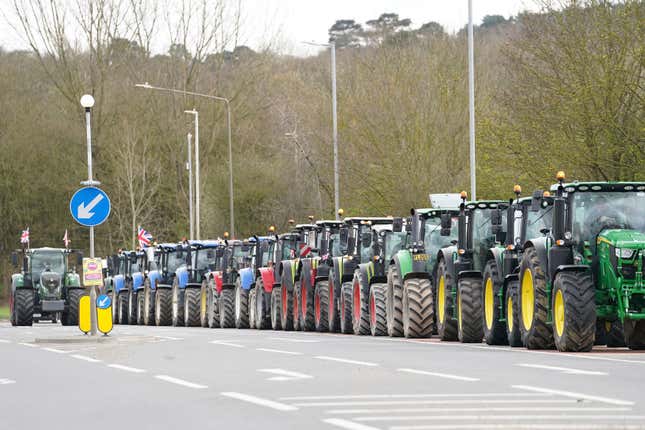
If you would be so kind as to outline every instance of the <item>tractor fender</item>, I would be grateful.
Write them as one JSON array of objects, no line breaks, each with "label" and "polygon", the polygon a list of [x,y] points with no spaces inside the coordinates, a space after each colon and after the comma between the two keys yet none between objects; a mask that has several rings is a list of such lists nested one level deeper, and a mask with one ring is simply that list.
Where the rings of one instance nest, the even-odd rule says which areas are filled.
[{"label": "tractor fender", "polygon": [[523,245],[524,253],[530,247],[534,248],[537,253],[539,260],[540,266],[545,276],[548,276],[549,271],[547,266],[548,258],[547,244],[546,237],[539,237],[526,242],[524,246]]},{"label": "tractor fender", "polygon": [[155,290],[157,286],[161,281],[162,276],[161,275],[160,271],[154,270],[156,271],[150,271],[147,276],[150,281],[150,286],[151,290]]},{"label": "tractor fender", "polygon": [[76,273],[71,273],[67,272],[65,276],[65,284],[69,287],[76,287],[80,288],[81,284],[80,283],[80,275]]},{"label": "tractor fender", "polygon": [[[365,292],[365,293],[369,292],[369,288],[371,276],[373,269],[373,265],[370,263],[363,263],[359,264],[354,273],[353,280],[352,282],[356,282],[360,279],[362,281],[360,286],[361,290]],[[359,278],[358,273],[362,274]]]},{"label": "tractor fender", "polygon": [[272,289],[275,284],[274,277],[274,272],[272,268],[262,267],[258,271],[263,283],[264,292],[271,293]]},{"label": "tractor fender", "polygon": [[448,246],[450,247],[443,248],[438,251],[436,262],[437,262],[435,268],[433,268],[433,274],[436,274],[436,272],[438,265],[441,260],[445,261],[446,267],[449,273],[453,274],[453,279],[456,279],[456,276],[454,276],[455,268],[453,257],[457,250],[457,246]]},{"label": "tractor fender", "polygon": [[186,284],[188,283],[189,277],[188,272],[186,267],[185,266],[177,269],[175,273],[176,273],[176,275],[178,286],[181,289],[185,288]]},{"label": "tractor fender", "polygon": [[316,282],[328,279],[330,270],[330,266],[323,261],[324,260],[319,260],[318,263],[315,274],[315,280]]},{"label": "tractor fender", "polygon": [[221,271],[215,271],[217,272],[213,272],[213,276],[215,283],[215,288],[218,294],[223,290],[223,275]]},{"label": "tractor fender", "polygon": [[353,259],[345,258],[342,261],[342,270],[340,279],[342,283],[347,282],[351,282],[353,279],[354,271],[356,270],[357,266],[356,262]]},{"label": "tractor fender", "polygon": [[494,260],[498,270],[497,269],[498,275],[496,281],[501,282],[503,281],[503,255],[504,249],[499,247],[495,247],[488,250],[486,256],[486,261]]},{"label": "tractor fender", "polygon": [[21,288],[25,287],[24,282],[24,275],[22,274],[13,274],[12,277],[12,285],[11,283],[12,289],[12,294],[17,288]]},{"label": "tractor fender", "polygon": [[117,275],[112,278],[112,285],[113,289],[117,294],[121,291],[125,289],[126,289],[125,277],[122,275]]},{"label": "tractor fender", "polygon": [[144,284],[144,277],[142,273],[140,272],[136,272],[132,274],[132,286],[134,291],[137,291],[143,288]]},{"label": "tractor fender", "polygon": [[465,271],[460,271],[457,275],[457,280],[460,280],[466,278],[470,278],[481,279],[482,275],[481,271],[475,270],[463,270]]},{"label": "tractor fender", "polygon": [[314,264],[312,259],[302,259],[299,264],[300,268],[300,274],[298,277],[300,288],[304,288],[307,285],[313,285],[313,281],[315,278],[316,269],[314,268]]},{"label": "tractor fender", "polygon": [[556,268],[554,275],[554,280],[556,275],[561,272],[586,272],[591,271],[591,267],[588,265],[561,265]]},{"label": "tractor fender", "polygon": [[293,291],[295,281],[296,271],[295,260],[286,260],[281,262],[281,268],[280,272],[281,276],[281,283],[282,287],[286,287],[289,292]]},{"label": "tractor fender", "polygon": [[202,285],[199,283],[187,283],[185,287],[186,288],[190,288],[201,289]]},{"label": "tractor fender", "polygon": [[245,290],[250,290],[253,286],[255,281],[254,272],[252,268],[246,268],[241,269],[238,273],[240,281],[241,288]]},{"label": "tractor fender", "polygon": [[392,260],[392,264],[394,264],[399,278],[403,280],[412,270],[412,253],[408,250],[399,250],[394,256]]}]

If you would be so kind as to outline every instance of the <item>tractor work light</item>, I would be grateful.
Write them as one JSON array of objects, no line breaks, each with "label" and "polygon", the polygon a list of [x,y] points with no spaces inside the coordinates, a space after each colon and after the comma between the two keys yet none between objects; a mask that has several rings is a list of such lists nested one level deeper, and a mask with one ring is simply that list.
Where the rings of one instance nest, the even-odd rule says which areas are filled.
[{"label": "tractor work light", "polygon": [[516,184],[517,185],[514,185],[513,191],[514,193],[519,195],[522,191],[522,190],[521,186]]},{"label": "tractor work light", "polygon": [[569,231],[568,231],[564,233],[564,238],[567,240],[571,240],[572,238],[572,233]]},{"label": "tractor work light", "polygon": [[555,241],[555,244],[558,246],[564,246],[565,242],[564,240],[560,239],[559,239]]},{"label": "tractor work light", "polygon": [[548,191],[544,191],[543,193],[543,197],[546,198],[551,197],[551,193]]},{"label": "tractor work light", "polygon": [[339,209],[338,210],[338,215],[341,216],[344,214],[344,210],[341,208]]},{"label": "tractor work light", "polygon": [[616,248],[615,251],[616,257],[618,257],[622,259],[630,259],[633,257],[634,253],[637,250],[626,248]]},{"label": "tractor work light", "polygon": [[515,246],[511,244],[509,245],[507,245],[506,250],[511,251],[515,249]]},{"label": "tractor work light", "polygon": [[566,177],[565,172],[563,171],[558,171],[556,174],[556,180],[560,181],[564,181]]},{"label": "tractor work light", "polygon": [[465,253],[465,249],[459,249],[458,252],[459,255],[464,255]]},{"label": "tractor work light", "polygon": [[467,198],[467,193],[466,191],[462,191],[460,194],[460,198],[463,200],[466,200]]}]

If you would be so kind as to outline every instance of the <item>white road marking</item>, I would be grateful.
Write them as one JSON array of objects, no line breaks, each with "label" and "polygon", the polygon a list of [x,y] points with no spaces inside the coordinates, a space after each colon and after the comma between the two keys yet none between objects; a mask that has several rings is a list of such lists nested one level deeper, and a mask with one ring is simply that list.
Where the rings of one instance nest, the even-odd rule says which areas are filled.
[{"label": "white road marking", "polygon": [[222,392],[221,395],[232,398],[263,406],[276,410],[283,411],[294,411],[299,409],[295,406],[285,404],[262,398],[254,396],[236,392]]},{"label": "white road marking", "polygon": [[4,339],[0,339],[0,343],[11,343],[11,341],[9,340]]},{"label": "white road marking", "polygon": [[67,354],[73,352],[75,352],[75,350],[69,350],[69,351],[53,348],[46,347],[41,349],[43,350],[60,354]]},{"label": "white road marking", "polygon": [[224,341],[217,341],[216,340],[208,342],[212,344],[222,345],[239,348],[244,348],[244,345],[237,344]]},{"label": "white road marking", "polygon": [[86,356],[77,354],[74,354],[70,356],[72,357],[81,360],[94,363],[101,362],[101,360]]},{"label": "white road marking", "polygon": [[420,370],[405,368],[400,368],[396,371],[415,374],[420,375],[433,376],[443,378],[463,381],[470,382],[475,382],[480,380],[479,378],[475,378],[456,375],[441,373],[433,372],[429,372]]},{"label": "white road marking", "polygon": [[477,345],[465,344],[461,347],[501,352],[518,353],[537,354],[549,356],[554,358],[563,357],[569,357],[579,359],[597,360],[604,361],[616,362],[634,364],[645,365],[645,360],[633,360],[604,357],[593,355],[593,352],[589,353],[574,353],[551,352],[534,350],[530,350],[518,348],[513,348]]},{"label": "white road marking", "polygon": [[634,402],[611,398],[591,395],[580,393],[545,388],[523,385],[512,385],[513,388],[537,392],[553,394],[569,397],[576,399],[581,399],[622,406],[630,406],[634,405]]},{"label": "white road marking", "polygon": [[10,379],[4,378],[0,378],[0,385],[7,385],[16,383],[16,381]]},{"label": "white road marking", "polygon": [[280,397],[280,400],[331,400],[354,399],[394,399],[417,398],[429,398],[446,397],[450,398],[459,397],[515,397],[549,397],[553,396],[549,394],[531,393],[462,393],[456,394],[442,393],[420,394],[377,394],[355,395],[334,395],[312,396],[302,396]]},{"label": "white road marking", "polygon": [[184,338],[180,338],[176,337],[166,336],[157,335],[154,337],[162,339],[169,340],[177,341],[184,340]]},{"label": "white road marking", "polygon": [[514,430],[579,430],[583,428],[587,430],[643,430],[642,425],[635,424],[631,425],[627,424],[599,424],[585,423],[583,427],[579,424],[550,423],[548,424],[518,424],[520,423],[506,424],[499,423],[491,424],[479,424],[472,423],[468,424],[448,424],[426,425],[400,426],[393,426],[388,429],[393,430],[503,430],[507,429]]},{"label": "white road marking", "polygon": [[281,350],[266,348],[256,348],[257,351],[269,352],[282,354],[291,355],[303,355],[303,353],[299,352]]},{"label": "white road marking", "polygon": [[310,339],[289,338],[287,337],[269,337],[269,339],[273,340],[277,340],[296,343],[318,343],[322,342],[320,340]]},{"label": "white road marking", "polygon": [[431,413],[454,412],[517,412],[521,411],[526,412],[537,412],[541,411],[550,412],[621,412],[633,411],[631,407],[588,407],[584,406],[570,407],[556,407],[552,406],[536,407],[526,406],[528,407],[493,407],[489,406],[475,407],[463,407],[458,407],[420,408],[403,408],[385,409],[381,408],[375,409],[337,409],[327,410],[323,413],[336,415],[355,414],[376,414],[399,413],[416,413],[420,412]]},{"label": "white road marking", "polygon": [[21,345],[34,348],[39,348],[39,346],[35,344],[31,343],[21,342],[18,344]]},{"label": "white road marking", "polygon": [[565,374],[584,375],[600,375],[602,376],[609,374],[605,372],[595,371],[590,371],[572,368],[552,366],[536,364],[521,363],[515,365],[517,366],[540,369],[551,370],[557,371]]},{"label": "white road marking", "polygon": [[574,404],[578,404],[579,400],[554,399],[452,399],[430,400],[404,400],[382,401],[349,401],[327,402],[312,402],[294,403],[295,406],[302,407],[323,407],[368,406],[405,405],[413,405],[417,404],[421,405],[432,404],[430,405],[463,404],[554,404],[552,403],[560,404],[569,403]]},{"label": "white road marking", "polygon": [[155,375],[155,378],[161,380],[179,385],[191,388],[198,389],[204,389],[208,388],[207,386],[199,384],[194,383],[166,375]]},{"label": "white road marking", "polygon": [[272,369],[258,369],[258,372],[262,372],[267,373],[278,375],[273,377],[267,378],[267,380],[272,381],[288,381],[304,379],[309,379],[313,378],[313,376],[297,372],[289,371],[283,369],[276,368]]},{"label": "white road marking", "polygon": [[544,414],[534,415],[469,415],[457,414],[455,415],[438,415],[416,416],[395,416],[373,417],[364,417],[354,418],[354,420],[364,422],[393,421],[412,421],[429,420],[433,421],[448,420],[495,420],[493,421],[520,420],[524,421],[531,420],[561,420],[564,418],[568,420],[599,420],[620,419],[620,421],[633,420],[644,420],[645,416],[641,415],[553,415]]},{"label": "white road marking", "polygon": [[109,364],[108,367],[109,367],[130,372],[135,373],[145,373],[146,371],[147,370],[127,366],[116,364]]},{"label": "white road marking", "polygon": [[362,365],[367,366],[371,366],[373,367],[378,366],[380,365],[376,363],[360,361],[348,359],[332,357],[328,356],[315,356],[314,358],[321,360],[323,360],[339,362],[351,364]]},{"label": "white road marking", "polygon": [[337,418],[329,418],[327,419],[323,419],[322,421],[328,424],[348,430],[379,430],[377,428],[346,420]]}]

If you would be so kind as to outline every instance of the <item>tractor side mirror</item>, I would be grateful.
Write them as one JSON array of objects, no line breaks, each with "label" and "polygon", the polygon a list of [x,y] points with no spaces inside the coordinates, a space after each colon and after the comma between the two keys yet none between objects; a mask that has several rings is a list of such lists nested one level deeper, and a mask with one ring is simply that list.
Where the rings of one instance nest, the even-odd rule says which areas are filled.
[{"label": "tractor side mirror", "polygon": [[402,232],[403,230],[403,219],[401,218],[394,218],[393,221],[393,232]]},{"label": "tractor side mirror", "polygon": [[406,220],[405,227],[405,231],[407,232],[411,232],[412,230],[412,217],[408,217]]},{"label": "tractor side mirror", "polygon": [[496,208],[498,209],[494,209],[491,213],[491,222],[492,226],[497,227],[501,227],[502,223],[502,217],[501,208]]},{"label": "tractor side mirror", "polygon": [[339,235],[340,241],[343,243],[347,243],[348,241],[348,229],[344,229],[346,228],[340,230]]},{"label": "tractor side mirror", "polygon": [[11,262],[13,266],[18,266],[18,256],[16,252],[12,252],[11,255]]},{"label": "tractor side mirror", "polygon": [[362,247],[369,247],[371,244],[371,240],[372,236],[371,233],[363,233],[361,236],[361,243]]},{"label": "tractor side mirror", "polygon": [[83,256],[82,252],[78,252],[77,255],[77,264],[78,266],[82,266],[83,262]]},{"label": "tractor side mirror", "polygon": [[443,213],[445,214],[441,214],[440,218],[441,222],[441,227],[442,231],[444,230],[448,230],[449,233],[451,228],[452,224],[452,220],[451,217],[449,213]]}]

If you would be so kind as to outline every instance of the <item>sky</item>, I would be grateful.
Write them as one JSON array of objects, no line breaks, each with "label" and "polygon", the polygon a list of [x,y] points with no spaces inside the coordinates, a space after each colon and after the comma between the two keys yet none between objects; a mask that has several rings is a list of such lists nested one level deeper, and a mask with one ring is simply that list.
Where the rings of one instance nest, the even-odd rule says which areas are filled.
[{"label": "sky", "polygon": [[[431,21],[440,22],[448,32],[455,32],[465,25],[468,19],[467,0],[228,0],[233,4],[241,1],[243,20],[243,34],[241,42],[255,49],[263,47],[270,39],[281,53],[300,55],[314,55],[318,49],[302,43],[304,41],[326,42],[328,38],[327,30],[337,19],[353,19],[360,23],[376,18],[382,13],[389,12],[398,13],[401,18],[408,18],[412,20],[412,27],[417,27],[424,23]],[[502,15],[507,18],[522,11],[536,9],[533,0],[473,0],[473,23],[478,24],[485,15]],[[26,45],[11,26],[15,21],[12,12],[12,0],[0,0],[0,46],[7,50],[26,49]],[[167,49],[168,43],[161,38],[152,50],[161,51]]]}]

